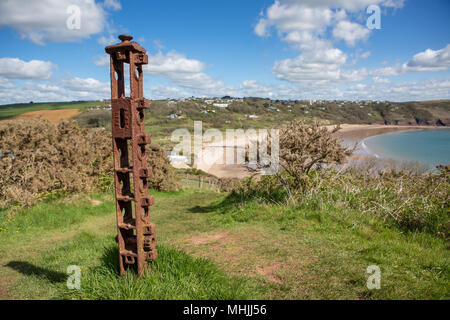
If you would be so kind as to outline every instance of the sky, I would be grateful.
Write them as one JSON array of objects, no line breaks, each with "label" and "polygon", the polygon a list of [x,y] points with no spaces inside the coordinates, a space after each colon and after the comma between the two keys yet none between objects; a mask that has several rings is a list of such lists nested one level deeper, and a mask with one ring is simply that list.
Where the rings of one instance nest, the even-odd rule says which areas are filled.
[{"label": "sky", "polygon": [[144,96],[149,99],[159,99],[185,97],[255,96],[276,99],[377,100],[404,101],[450,99],[450,0],[228,0],[168,0],[164,1],[112,0],[0,0],[0,36],[3,40],[0,52],[0,104],[12,103],[110,99],[109,59],[104,50],[105,46],[119,42],[118,35],[129,34],[147,50],[149,64],[144,67]]}]

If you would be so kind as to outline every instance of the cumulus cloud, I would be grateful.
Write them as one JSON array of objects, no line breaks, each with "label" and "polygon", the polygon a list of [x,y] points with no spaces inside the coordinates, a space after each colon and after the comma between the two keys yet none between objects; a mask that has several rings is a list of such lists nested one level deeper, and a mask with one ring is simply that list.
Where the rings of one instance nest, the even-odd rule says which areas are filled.
[{"label": "cumulus cloud", "polygon": [[446,70],[450,68],[450,43],[444,48],[438,50],[426,49],[425,51],[415,54],[412,59],[402,64],[394,66],[376,69],[372,73],[373,75],[378,76],[395,76],[412,72],[439,71]]},{"label": "cumulus cloud", "polygon": [[339,8],[343,8],[347,10],[352,11],[360,10],[366,8],[370,5],[374,4],[383,6],[388,7],[401,8],[404,4],[404,0],[300,0],[282,0],[281,2],[288,4],[296,4],[300,3],[307,6],[312,7],[322,7]]},{"label": "cumulus cloud", "polygon": [[69,76],[61,80],[60,83],[66,88],[73,91],[86,92],[93,92],[106,94],[110,94],[110,83],[105,83],[93,78],[84,78],[74,77],[69,75]]},{"label": "cumulus cloud", "polygon": [[110,64],[110,59],[109,55],[105,55],[107,54],[95,57],[93,63],[98,66],[109,66]]},{"label": "cumulus cloud", "polygon": [[192,96],[193,95],[188,92],[175,87],[159,86],[154,86],[150,88],[150,95],[151,99],[155,99],[157,100],[161,99],[176,98]]},{"label": "cumulus cloud", "polygon": [[345,99],[359,99],[363,100],[367,99],[376,100],[405,101],[431,100],[438,99],[450,99],[450,80],[446,79],[442,80],[438,79],[427,79],[425,80],[392,84],[386,84],[382,85],[378,84],[374,84],[362,86],[353,86],[347,89],[344,93]]},{"label": "cumulus cloud", "polygon": [[[370,5],[376,4],[385,7],[393,7],[398,8],[403,6],[403,0],[277,0],[263,12],[254,28],[255,34],[262,37],[270,36],[272,30],[276,30],[279,38],[301,52],[297,57],[273,62],[272,72],[280,79],[294,83],[303,83],[309,81],[320,81],[329,83],[333,81],[344,82],[363,81],[370,73],[365,69],[358,69],[352,70],[347,68],[353,63],[347,63],[348,57],[340,49],[334,48],[333,42],[343,41],[350,47],[354,47],[358,42],[367,40],[371,32],[367,27],[350,20],[360,14],[365,14],[365,9]],[[371,52],[366,52],[352,60],[354,65],[360,59],[367,58]]]},{"label": "cumulus cloud", "polygon": [[[101,4],[97,4],[94,0],[42,0],[38,1],[20,0],[2,0],[0,3],[0,27],[10,27],[18,31],[21,37],[41,45],[50,42],[72,42],[80,39],[87,38],[93,34],[101,32],[105,25],[106,15],[105,11]],[[74,11],[69,10],[70,5],[79,8],[80,18],[80,28],[68,28],[67,22],[70,18]],[[105,6],[109,8],[117,6],[118,1],[105,1]]]},{"label": "cumulus cloud", "polygon": [[224,86],[223,82],[215,80],[210,76],[203,72],[206,67],[204,63],[195,59],[189,59],[184,55],[173,51],[166,54],[160,52],[154,55],[149,55],[149,61],[148,65],[144,66],[144,73],[169,79],[174,83],[182,87],[191,89],[200,94],[207,94],[211,92],[220,92],[223,90]]},{"label": "cumulus cloud", "polygon": [[107,36],[102,36],[97,40],[100,45],[106,46],[114,44],[119,42],[119,40],[111,34]]},{"label": "cumulus cloud", "polygon": [[436,71],[445,70],[450,68],[450,43],[447,46],[439,50],[428,49],[413,56],[413,58],[401,67],[409,71]]},{"label": "cumulus cloud", "polygon": [[0,76],[11,79],[31,79],[40,80],[49,79],[52,74],[52,67],[54,66],[50,61],[32,60],[27,62],[16,58],[0,58]]},{"label": "cumulus cloud", "polygon": [[280,33],[288,33],[294,31],[303,31],[316,32],[323,31],[326,26],[331,23],[333,16],[333,12],[327,8],[312,8],[299,3],[286,4],[276,1],[273,5],[268,8],[266,12],[266,16],[260,19],[258,23],[255,27],[255,33],[260,36],[265,36],[269,34],[269,28],[274,25]]},{"label": "cumulus cloud", "polygon": [[340,39],[345,41],[349,46],[354,46],[358,40],[363,40],[367,39],[370,33],[369,29],[359,24],[348,21],[340,21],[333,30],[333,35],[336,39]]},{"label": "cumulus cloud", "polygon": [[260,36],[269,36],[272,28],[276,29],[280,39],[292,45],[294,49],[300,50],[301,54],[294,58],[275,61],[271,71],[280,79],[295,83],[303,83],[309,81],[337,81],[341,82],[362,81],[368,72],[364,69],[348,70],[344,68],[348,58],[340,49],[334,48],[333,42],[342,40],[349,46],[354,46],[359,41],[366,40],[370,34],[370,30],[357,23],[349,21],[348,11],[362,10],[369,5],[375,3],[382,4],[386,1],[368,1],[362,0],[338,1],[319,0],[313,1],[295,1],[286,0],[282,1],[276,1],[263,13],[254,29],[255,33]]},{"label": "cumulus cloud", "polygon": [[327,28],[334,26],[333,34],[336,39],[345,41],[352,46],[359,40],[366,40],[371,31],[361,25],[348,20],[347,11],[357,11],[361,12],[371,5],[376,4],[387,7],[401,7],[404,1],[398,0],[305,0],[301,1],[289,0],[285,0],[281,1],[277,0],[263,13],[254,28],[254,32],[259,36],[269,36],[272,26],[276,29],[281,39],[291,43],[297,43],[302,50],[301,46],[306,44],[314,38],[325,40]]},{"label": "cumulus cloud", "polygon": [[5,78],[0,77],[0,89],[9,89],[14,87],[13,83],[7,79]]},{"label": "cumulus cloud", "polygon": [[55,101],[97,100],[110,98],[110,94],[109,83],[104,83],[95,79],[89,78],[85,79],[68,75],[64,80],[51,80],[46,83],[31,81],[22,82],[16,79],[14,84],[7,84],[5,88],[3,85],[4,83],[0,77],[0,104],[21,103],[32,101],[36,102]]},{"label": "cumulus cloud", "polygon": [[391,82],[388,78],[384,78],[376,76],[374,77],[373,78],[373,82],[376,83],[391,83]]},{"label": "cumulus cloud", "polygon": [[345,64],[347,60],[347,56],[340,50],[336,48],[331,48],[321,51],[307,52],[293,59],[286,59],[275,62],[272,70],[278,79],[284,80],[295,83],[303,83],[313,81],[324,81],[328,83],[333,82],[346,82],[361,81],[368,76],[368,71],[365,69],[359,69],[349,70],[342,68]]},{"label": "cumulus cloud", "polygon": [[257,97],[265,97],[272,98],[274,95],[274,90],[270,86],[264,85],[254,80],[244,80],[241,84],[237,90],[238,91],[240,96],[245,96],[250,97],[248,96]]},{"label": "cumulus cloud", "polygon": [[120,2],[121,1],[115,0],[105,0],[103,4],[104,7],[108,9],[111,9],[115,11],[120,10],[122,8]]}]

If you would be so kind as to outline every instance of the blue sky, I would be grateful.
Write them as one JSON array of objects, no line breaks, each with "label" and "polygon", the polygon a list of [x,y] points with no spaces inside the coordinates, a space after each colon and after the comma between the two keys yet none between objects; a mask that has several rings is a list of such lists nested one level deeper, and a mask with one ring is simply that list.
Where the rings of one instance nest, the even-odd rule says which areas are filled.
[{"label": "blue sky", "polygon": [[[450,2],[446,0],[315,0],[217,1],[203,0],[193,1],[45,0],[2,0],[0,4],[0,35],[4,41],[0,55],[0,103],[9,103],[35,101],[64,101],[109,98],[109,71],[104,46],[117,42],[118,34],[131,34],[149,53],[149,65],[145,67],[144,86],[146,98],[156,99],[189,96],[258,96],[276,99],[364,99],[406,101],[450,98]],[[380,10],[381,29],[369,29],[365,23],[371,15],[366,10],[369,5],[376,5]]]}]

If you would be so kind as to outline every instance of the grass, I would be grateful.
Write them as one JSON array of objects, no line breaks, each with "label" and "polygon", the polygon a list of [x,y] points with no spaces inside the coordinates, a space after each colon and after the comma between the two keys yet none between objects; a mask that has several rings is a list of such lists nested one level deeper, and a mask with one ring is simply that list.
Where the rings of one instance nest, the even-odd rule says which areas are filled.
[{"label": "grass", "polygon": [[0,105],[0,120],[2,120],[20,115],[21,114],[28,112],[40,110],[46,110],[69,109],[79,109],[80,111],[84,111],[88,108],[103,104],[105,102],[95,101],[87,101],[85,102],[59,102],[37,103],[15,104],[4,105]]},{"label": "grass", "polygon": [[[153,208],[152,217],[157,226],[159,258],[152,264],[150,273],[139,280],[132,271],[122,278],[117,273],[117,248],[114,241],[115,229],[114,206],[111,195],[103,194],[65,198],[38,203],[32,208],[19,210],[8,222],[8,212],[0,212],[0,224],[5,231],[0,231],[0,298],[52,299],[324,299],[449,299],[450,278],[448,245],[444,240],[422,232],[406,233],[386,225],[379,219],[353,210],[346,210],[323,203],[298,206],[284,206],[253,201],[235,204],[227,194],[203,190],[186,190],[181,192],[155,193],[156,204]],[[79,265],[81,269],[81,290],[68,290],[65,284],[67,279],[66,268],[70,265]],[[367,267],[374,264],[381,268],[381,290],[370,290],[366,288]]]},{"label": "grass", "polygon": [[[283,240],[284,244],[274,257],[285,261],[278,275],[288,287],[282,294],[282,298],[292,298],[296,293],[298,280],[303,282],[304,298],[351,299],[445,299],[449,298],[450,273],[448,243],[430,234],[414,232],[405,233],[386,225],[383,221],[356,211],[345,210],[328,205],[314,205],[286,206],[262,204],[256,201],[251,201],[238,207],[222,202],[220,204],[221,209],[213,208],[214,213],[210,218],[211,223],[228,226],[233,229],[238,225],[259,225],[267,228],[271,226],[270,238]],[[368,277],[366,270],[369,265],[378,265],[382,273],[382,290],[369,290],[363,285]],[[292,258],[290,263],[285,262],[296,251],[301,251],[301,247],[307,250],[297,259],[307,259],[308,273],[301,275],[293,274],[304,262]]]},{"label": "grass", "polygon": [[[114,240],[115,230],[114,205],[109,195],[91,195],[91,197],[75,197],[71,199],[60,199],[39,203],[32,208],[20,210],[14,218],[8,218],[8,212],[1,212],[2,231],[0,235],[1,246],[0,271],[3,298],[8,297],[30,299],[121,299],[244,299],[255,298],[258,291],[253,282],[246,277],[232,277],[221,270],[210,260],[190,256],[184,251],[164,245],[164,235],[160,236],[159,255],[158,260],[152,264],[150,273],[142,279],[138,279],[134,273],[130,271],[124,279],[118,275],[118,257],[117,246]],[[82,271],[82,291],[71,291],[66,288],[66,268],[70,265],[79,265]],[[176,193],[156,193],[156,199],[163,205],[164,199],[181,198],[188,205],[193,203],[187,199],[194,192]],[[170,207],[162,206],[162,213],[167,213]],[[203,194],[200,200],[212,195]],[[192,200],[198,204],[199,198]]]}]

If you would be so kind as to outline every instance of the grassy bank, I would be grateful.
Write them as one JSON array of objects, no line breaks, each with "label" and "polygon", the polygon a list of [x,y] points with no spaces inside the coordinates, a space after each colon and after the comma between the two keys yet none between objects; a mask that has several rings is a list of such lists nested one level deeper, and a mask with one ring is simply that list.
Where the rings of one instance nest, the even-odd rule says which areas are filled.
[{"label": "grassy bank", "polygon": [[[33,207],[13,213],[5,211],[0,212],[0,298],[131,299],[323,299],[327,298],[346,299],[449,299],[449,260],[448,245],[445,240],[423,232],[408,233],[384,224],[381,219],[355,211],[318,204],[309,206],[265,204],[260,201],[248,201],[244,203],[232,203],[225,193],[189,190],[181,192],[157,193],[152,216],[157,227],[159,258],[151,267],[151,273],[139,280],[132,273],[121,279],[117,274],[117,249],[114,241],[115,229],[114,204],[110,194],[78,196],[40,202]],[[80,265],[82,274],[81,291],[66,289],[66,268],[70,265]],[[376,264],[381,270],[381,290],[370,290],[366,288],[367,266]]]}]

